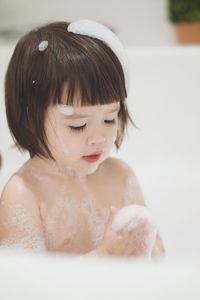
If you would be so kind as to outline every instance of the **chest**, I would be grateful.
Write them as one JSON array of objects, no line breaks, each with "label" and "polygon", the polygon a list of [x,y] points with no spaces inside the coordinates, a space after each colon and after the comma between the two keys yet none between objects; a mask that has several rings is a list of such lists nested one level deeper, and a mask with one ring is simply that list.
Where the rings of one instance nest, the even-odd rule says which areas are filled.
[{"label": "chest", "polygon": [[58,251],[70,253],[86,253],[97,247],[101,242],[104,234],[110,211],[110,206],[113,205],[119,208],[123,206],[123,188],[122,183],[113,185],[113,183],[100,181],[101,182],[95,182],[89,186],[79,185],[62,185],[59,189],[51,187],[46,192],[40,207],[46,243],[48,250],[53,251]]}]

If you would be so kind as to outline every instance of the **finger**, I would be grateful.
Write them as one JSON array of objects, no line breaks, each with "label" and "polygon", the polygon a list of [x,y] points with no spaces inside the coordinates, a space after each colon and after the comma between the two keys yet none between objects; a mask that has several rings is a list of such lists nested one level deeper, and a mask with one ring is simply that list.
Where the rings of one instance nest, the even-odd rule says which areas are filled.
[{"label": "finger", "polygon": [[110,212],[106,228],[110,228],[112,224],[112,223],[117,211],[117,208],[113,206],[110,207]]}]

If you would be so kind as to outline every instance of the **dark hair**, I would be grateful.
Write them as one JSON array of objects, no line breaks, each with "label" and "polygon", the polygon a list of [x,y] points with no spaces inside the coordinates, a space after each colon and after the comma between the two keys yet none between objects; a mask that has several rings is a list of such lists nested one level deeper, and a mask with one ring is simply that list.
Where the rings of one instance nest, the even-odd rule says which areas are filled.
[{"label": "dark hair", "polygon": [[[48,147],[48,142],[45,134],[44,125],[44,119],[47,107],[61,102],[62,91],[64,83],[68,83],[68,91],[66,97],[66,104],[71,105],[75,103],[75,97],[78,90],[81,97],[81,103],[77,104],[82,106],[89,105],[106,104],[120,101],[119,122],[119,131],[115,144],[118,150],[120,148],[128,120],[135,126],[129,114],[125,100],[127,95],[123,70],[121,65],[117,57],[113,52],[105,43],[98,39],[68,32],[67,29],[69,23],[65,22],[54,22],[31,31],[22,37],[17,44],[8,66],[5,81],[5,95],[6,111],[8,124],[16,146],[21,150],[28,150],[31,157],[37,155],[54,159]],[[42,40],[48,40],[48,46],[46,50],[42,52],[38,51],[38,46]]]}]

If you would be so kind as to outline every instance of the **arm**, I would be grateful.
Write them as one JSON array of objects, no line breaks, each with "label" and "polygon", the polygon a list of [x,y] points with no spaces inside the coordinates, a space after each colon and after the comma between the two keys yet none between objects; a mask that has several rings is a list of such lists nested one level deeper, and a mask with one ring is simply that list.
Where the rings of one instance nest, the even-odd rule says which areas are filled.
[{"label": "arm", "polygon": [[22,179],[14,175],[7,184],[2,194],[0,201],[0,245],[7,247],[13,247],[22,249],[41,250],[45,251],[45,244],[41,219],[39,207],[33,194],[26,186]]},{"label": "arm", "polygon": [[[114,166],[118,166],[117,167],[114,172],[122,174],[121,179],[123,181],[124,191],[122,203],[122,206],[133,204],[141,205],[145,206],[144,199],[140,186],[135,174],[131,168],[126,164],[117,159],[117,160],[112,158],[111,162]],[[113,232],[110,227],[111,227],[112,222],[115,215],[118,210],[115,207],[114,211],[112,208],[112,213],[110,214],[103,241],[101,245],[100,244],[98,248],[83,255],[80,257],[108,256],[112,255],[119,256],[124,256],[124,243],[119,242],[118,237],[117,239],[115,234],[113,237]],[[161,239],[159,234],[157,234],[151,255],[151,258],[159,258],[164,252],[164,247]],[[113,251],[113,247],[115,250],[117,251]]]},{"label": "arm", "polygon": [[[139,182],[133,170],[128,166],[127,167],[128,171],[126,175],[125,184],[126,193],[124,199],[124,205],[135,204],[139,205],[143,205],[145,206],[144,198],[141,190]],[[151,258],[156,260],[157,259],[165,254],[165,249],[161,238],[159,233],[157,233],[151,256]]]}]

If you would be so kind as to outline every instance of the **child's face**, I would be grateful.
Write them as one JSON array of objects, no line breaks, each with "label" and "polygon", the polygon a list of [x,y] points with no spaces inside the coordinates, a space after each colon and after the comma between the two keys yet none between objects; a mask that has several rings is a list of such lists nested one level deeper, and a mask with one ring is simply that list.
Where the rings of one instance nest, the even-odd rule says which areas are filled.
[{"label": "child's face", "polygon": [[[93,173],[98,167],[101,162],[106,159],[116,140],[118,125],[118,114],[120,107],[120,103],[118,102],[104,105],[86,106],[82,107],[78,106],[69,107],[66,111],[65,107],[59,106],[60,105],[48,107],[45,123],[45,130],[46,132],[50,150],[56,160],[56,162],[62,166],[68,167],[79,174],[87,175]],[[90,162],[83,156],[87,156],[97,152],[102,154],[100,156],[96,161]]]}]

